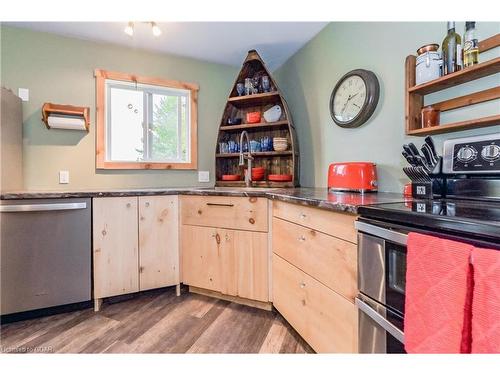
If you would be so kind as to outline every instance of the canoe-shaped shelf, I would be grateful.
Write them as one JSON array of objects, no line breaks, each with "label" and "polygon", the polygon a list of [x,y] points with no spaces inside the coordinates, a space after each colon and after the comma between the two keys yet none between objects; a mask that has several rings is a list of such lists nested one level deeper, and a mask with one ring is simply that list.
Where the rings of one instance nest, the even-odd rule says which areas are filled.
[{"label": "canoe-shaped shelf", "polygon": [[[290,182],[280,182],[256,181],[251,184],[255,187],[291,187],[299,185],[299,170],[298,166],[299,156],[297,137],[289,109],[283,96],[258,53],[252,49],[248,54],[229,94],[227,101],[219,126],[219,131],[216,148],[216,186],[244,186],[244,181],[222,181],[222,176],[232,174],[242,175],[243,168],[238,165],[238,153],[221,153],[221,146],[230,141],[239,142],[242,131],[247,131],[250,140],[259,141],[264,137],[269,137],[271,141],[274,137],[287,138],[289,148],[285,151],[268,151],[251,153],[254,157],[253,167],[264,167],[266,176],[272,174],[292,175],[294,179]],[[246,78],[250,78],[254,81],[259,81],[258,92],[247,95],[239,95],[237,91],[237,83],[244,83]],[[278,104],[281,108],[281,117],[272,122],[266,122],[263,115],[264,111]],[[248,112],[261,112],[261,123],[245,123]],[[270,88],[263,90],[262,83],[262,76],[268,76]],[[242,119],[243,123],[238,125],[228,125],[229,119]]]}]

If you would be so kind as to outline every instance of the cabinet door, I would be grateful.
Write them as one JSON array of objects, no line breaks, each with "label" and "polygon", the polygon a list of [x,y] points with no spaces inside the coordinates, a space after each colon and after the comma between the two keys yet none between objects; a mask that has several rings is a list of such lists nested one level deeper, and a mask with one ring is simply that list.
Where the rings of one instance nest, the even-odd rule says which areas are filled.
[{"label": "cabinet door", "polygon": [[179,284],[179,262],[178,239],[178,196],[148,196],[146,197],[139,197],[139,282],[140,290],[145,290]]},{"label": "cabinet door", "polygon": [[109,198],[93,198],[93,227],[94,299],[135,292],[139,291],[138,260],[138,231],[137,208],[137,197],[113,197]]},{"label": "cabinet door", "polygon": [[181,252],[182,250],[183,276],[183,282],[191,286],[217,291],[221,291],[220,272],[220,259],[218,241],[220,244],[221,238],[216,228],[191,226],[189,225],[182,225],[181,233],[182,239]]},{"label": "cabinet door", "polygon": [[268,243],[268,237],[267,233],[263,233],[243,231],[234,231],[234,246],[236,257],[237,281],[237,286],[238,296],[245,298],[267,302],[269,299],[269,272],[268,268],[269,264]]}]

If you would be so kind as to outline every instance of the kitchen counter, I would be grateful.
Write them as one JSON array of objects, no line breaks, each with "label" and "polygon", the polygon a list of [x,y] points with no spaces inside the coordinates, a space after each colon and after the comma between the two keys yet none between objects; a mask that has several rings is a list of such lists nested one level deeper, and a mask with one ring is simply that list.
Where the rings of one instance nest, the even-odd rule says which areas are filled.
[{"label": "kitchen counter", "polygon": [[132,189],[98,190],[52,191],[21,191],[5,192],[0,194],[0,200],[39,199],[66,198],[83,198],[106,197],[165,195],[189,195],[266,197],[270,199],[320,208],[329,210],[356,213],[359,206],[372,205],[388,203],[404,202],[405,198],[401,194],[393,193],[368,193],[364,194],[341,192],[331,193],[325,188],[296,188],[282,189],[252,188],[226,188],[222,187],[208,188],[188,188],[154,188]]}]

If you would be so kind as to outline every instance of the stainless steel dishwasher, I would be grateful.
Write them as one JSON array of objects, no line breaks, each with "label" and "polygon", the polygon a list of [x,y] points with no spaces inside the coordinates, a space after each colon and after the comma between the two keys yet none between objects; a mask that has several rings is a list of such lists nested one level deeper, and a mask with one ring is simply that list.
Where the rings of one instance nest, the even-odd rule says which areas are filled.
[{"label": "stainless steel dishwasher", "polygon": [[1,276],[1,303],[0,310],[2,316],[9,314],[87,301],[91,299],[91,199],[31,199],[29,200],[1,200],[0,206],[1,250],[0,260]]}]

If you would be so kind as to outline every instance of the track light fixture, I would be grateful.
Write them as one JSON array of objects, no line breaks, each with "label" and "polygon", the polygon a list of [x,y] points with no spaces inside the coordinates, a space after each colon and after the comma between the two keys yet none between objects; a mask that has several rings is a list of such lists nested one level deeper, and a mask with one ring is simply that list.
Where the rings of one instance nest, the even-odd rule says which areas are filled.
[{"label": "track light fixture", "polygon": [[[159,27],[156,23],[157,22],[145,22],[143,23],[150,24],[152,29],[152,33],[155,37],[159,37],[162,33],[161,29]],[[125,27],[124,31],[128,36],[132,37],[134,34],[134,22],[128,22],[127,26]]]}]

